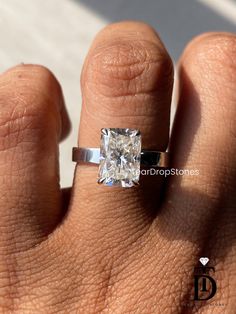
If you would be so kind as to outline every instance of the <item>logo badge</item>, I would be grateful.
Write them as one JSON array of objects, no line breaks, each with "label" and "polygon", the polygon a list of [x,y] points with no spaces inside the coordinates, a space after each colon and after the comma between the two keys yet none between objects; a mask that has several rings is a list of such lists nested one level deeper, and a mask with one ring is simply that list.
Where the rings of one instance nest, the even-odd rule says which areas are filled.
[{"label": "logo badge", "polygon": [[197,301],[206,301],[212,298],[213,298],[216,293],[217,289],[217,285],[215,279],[209,274],[213,273],[215,273],[215,269],[214,267],[206,266],[209,262],[209,258],[207,257],[201,257],[199,260],[202,266],[198,267],[195,267],[194,272],[195,273],[194,278],[194,300]]}]

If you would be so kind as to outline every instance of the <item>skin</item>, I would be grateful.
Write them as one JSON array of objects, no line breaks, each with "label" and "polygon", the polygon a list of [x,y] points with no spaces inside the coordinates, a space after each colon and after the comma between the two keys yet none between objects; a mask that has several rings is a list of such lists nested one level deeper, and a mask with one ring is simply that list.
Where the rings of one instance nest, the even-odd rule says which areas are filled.
[{"label": "skin", "polygon": [[[78,143],[82,147],[95,147],[99,145],[101,127],[127,127],[140,129],[143,136],[143,148],[165,150],[170,141],[171,166],[182,169],[199,169],[199,176],[173,176],[164,182],[162,177],[145,177],[139,187],[130,189],[110,188],[96,184],[97,167],[81,164],[76,167],[72,190],[60,190],[58,167],[58,143],[69,131],[69,123],[60,86],[53,74],[45,67],[33,65],[19,65],[2,74],[0,80],[0,313],[89,313],[136,313],[140,314],[163,313],[221,313],[234,314],[236,306],[236,213],[235,209],[236,151],[236,95],[235,91],[236,71],[236,36],[228,33],[207,33],[192,40],[185,49],[179,63],[179,101],[171,139],[169,139],[169,116],[173,82],[173,64],[162,42],[153,29],[144,23],[134,22],[124,22],[109,25],[96,36],[85,62],[81,82],[83,100]],[[193,304],[193,270],[201,256],[207,256],[216,270],[214,275],[218,289],[214,298],[191,307],[186,307],[187,302]],[[213,303],[222,303],[224,307],[208,306]]]}]

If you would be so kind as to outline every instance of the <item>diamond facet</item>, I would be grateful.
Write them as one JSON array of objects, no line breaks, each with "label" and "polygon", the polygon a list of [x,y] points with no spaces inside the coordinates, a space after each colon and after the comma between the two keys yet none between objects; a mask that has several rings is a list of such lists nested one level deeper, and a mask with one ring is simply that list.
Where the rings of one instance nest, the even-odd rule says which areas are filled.
[{"label": "diamond facet", "polygon": [[100,160],[98,182],[111,186],[131,187],[138,184],[140,173],[141,145],[141,136],[139,130],[132,129],[110,128],[105,128],[101,130]]}]

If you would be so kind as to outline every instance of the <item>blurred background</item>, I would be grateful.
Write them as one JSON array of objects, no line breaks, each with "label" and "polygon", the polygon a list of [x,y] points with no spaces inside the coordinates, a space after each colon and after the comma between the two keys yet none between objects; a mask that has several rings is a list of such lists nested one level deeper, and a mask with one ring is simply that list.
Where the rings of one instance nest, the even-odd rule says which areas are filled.
[{"label": "blurred background", "polygon": [[23,62],[41,64],[52,70],[62,85],[68,110],[72,124],[72,130],[70,136],[60,145],[61,173],[61,186],[71,186],[75,166],[71,161],[71,148],[76,145],[81,104],[80,81],[80,75],[83,61],[95,34],[108,23],[125,19],[139,19],[151,24],[159,33],[174,61],[177,61],[185,45],[194,36],[205,31],[236,31],[236,0],[99,0],[49,0],[45,1],[39,0],[0,0],[0,71],[2,72],[8,68]]}]

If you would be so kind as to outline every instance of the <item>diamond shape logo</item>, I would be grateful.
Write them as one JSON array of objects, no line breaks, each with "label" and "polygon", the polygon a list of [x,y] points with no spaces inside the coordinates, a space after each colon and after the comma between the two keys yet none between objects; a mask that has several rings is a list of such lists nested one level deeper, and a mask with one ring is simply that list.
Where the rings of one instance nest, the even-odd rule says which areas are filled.
[{"label": "diamond shape logo", "polygon": [[209,258],[207,257],[201,257],[199,260],[202,265],[205,266],[206,266],[209,261]]}]

